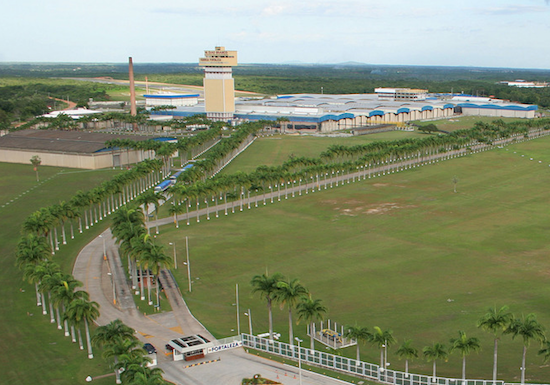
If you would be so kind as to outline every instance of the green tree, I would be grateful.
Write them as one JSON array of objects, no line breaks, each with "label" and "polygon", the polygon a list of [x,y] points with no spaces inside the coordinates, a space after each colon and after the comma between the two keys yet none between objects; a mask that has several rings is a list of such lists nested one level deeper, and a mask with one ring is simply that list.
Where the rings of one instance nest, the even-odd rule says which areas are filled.
[{"label": "green tree", "polygon": [[526,360],[526,355],[527,349],[532,341],[540,342],[541,344],[546,340],[545,333],[545,329],[536,319],[536,315],[532,313],[524,317],[513,319],[508,327],[505,331],[505,334],[511,334],[513,339],[518,336],[522,338],[523,342],[523,350],[521,372],[521,384],[525,384]]},{"label": "green tree", "polygon": [[276,299],[279,303],[282,310],[286,304],[288,308],[289,326],[289,337],[290,345],[293,345],[294,340],[293,329],[292,314],[292,310],[296,305],[300,299],[308,295],[308,290],[304,286],[300,284],[298,279],[294,279],[288,282],[284,281],[278,282],[277,287],[275,294]]},{"label": "green tree", "polygon": [[504,306],[499,309],[495,308],[489,308],[486,314],[478,320],[477,327],[493,334],[494,336],[493,382],[496,382],[497,376],[498,346],[498,342],[503,332],[509,327],[510,323],[513,319],[513,315],[509,310],[509,306]]},{"label": "green tree", "polygon": [[33,166],[34,170],[36,173],[36,178],[38,182],[39,180],[38,166],[41,164],[41,158],[37,155],[35,155],[31,157],[30,161]]},{"label": "green tree", "polygon": [[308,297],[302,299],[302,300],[297,306],[298,321],[304,321],[309,324],[310,336],[310,346],[311,350],[314,350],[314,325],[316,321],[322,321],[324,317],[328,310],[322,303],[321,299],[316,299],[314,300]]},{"label": "green tree", "polygon": [[436,364],[437,360],[448,360],[448,353],[444,345],[440,343],[435,343],[431,346],[427,346],[423,348],[423,354],[425,358],[426,358],[428,362],[433,362],[433,378],[435,382],[436,376]]},{"label": "green tree", "polygon": [[481,346],[478,338],[474,337],[467,337],[465,331],[459,331],[459,338],[453,338],[450,340],[451,346],[449,352],[457,351],[461,354],[462,358],[462,379],[465,380],[466,378],[466,356],[473,352],[478,352],[481,348]]},{"label": "green tree", "polygon": [[389,346],[393,345],[396,341],[391,330],[382,330],[380,327],[376,326],[374,328],[374,333],[371,334],[369,343],[370,342],[377,346],[380,350],[380,363],[381,361],[380,367],[386,370],[386,360],[387,350]]},{"label": "green tree", "polygon": [[[65,313],[65,316],[72,325],[79,326],[83,323],[85,327],[86,339],[88,351],[88,358],[93,359],[93,354],[90,336],[89,323],[92,322],[99,317],[99,305],[95,302],[84,299],[74,299],[68,306]],[[79,335],[80,337],[80,328],[78,328]]]},{"label": "green tree", "polygon": [[372,335],[368,329],[368,328],[355,325],[356,326],[346,326],[344,334],[344,337],[356,340],[356,360],[360,362],[360,343],[364,343],[370,341]]},{"label": "green tree", "polygon": [[271,277],[265,274],[259,275],[254,276],[251,281],[252,288],[252,293],[259,293],[260,297],[266,301],[267,305],[269,321],[269,336],[270,340],[273,340],[273,331],[272,308],[272,301],[276,298],[276,294],[278,290],[278,283],[284,279],[284,276],[280,273],[274,273]]},{"label": "green tree", "polygon": [[412,345],[412,341],[413,340],[409,339],[403,342],[396,352],[397,356],[401,359],[405,358],[405,372],[407,378],[408,376],[409,360],[411,360],[415,358],[418,358],[418,350],[414,347]]}]

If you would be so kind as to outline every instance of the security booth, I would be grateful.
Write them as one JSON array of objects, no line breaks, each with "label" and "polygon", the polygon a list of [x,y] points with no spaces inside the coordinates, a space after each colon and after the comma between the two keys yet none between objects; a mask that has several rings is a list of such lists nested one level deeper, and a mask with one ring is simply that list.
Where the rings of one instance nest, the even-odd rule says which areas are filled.
[{"label": "security booth", "polygon": [[193,335],[187,336],[170,340],[167,345],[172,346],[173,360],[177,361],[183,360],[188,361],[199,359],[204,357],[208,352],[208,348],[215,346],[212,342],[200,335]]}]

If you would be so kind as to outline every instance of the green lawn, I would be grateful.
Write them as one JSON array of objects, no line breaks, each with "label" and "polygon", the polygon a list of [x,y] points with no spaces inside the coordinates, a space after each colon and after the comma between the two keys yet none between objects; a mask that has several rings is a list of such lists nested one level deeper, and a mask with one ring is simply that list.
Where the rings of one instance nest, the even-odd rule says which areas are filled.
[{"label": "green lawn", "polygon": [[349,145],[365,144],[373,141],[388,140],[396,140],[404,138],[423,136],[424,134],[402,131],[389,131],[389,132],[367,135],[348,137],[327,137],[277,135],[258,138],[244,153],[240,155],[225,168],[223,172],[231,174],[240,171],[249,172],[255,170],[257,166],[262,165],[272,166],[281,164],[285,161],[292,155],[299,157],[317,157],[331,145]]},{"label": "green lawn", "polygon": [[[184,237],[189,236],[193,285],[193,294],[183,293],[194,315],[218,337],[235,334],[235,284],[239,284],[241,313],[251,308],[255,333],[267,332],[267,314],[263,301],[251,295],[249,282],[253,275],[278,271],[291,278],[297,278],[330,308],[328,317],[340,323],[392,329],[397,339],[412,338],[418,349],[438,341],[446,344],[462,330],[482,340],[483,351],[468,358],[467,373],[470,378],[490,378],[492,373],[492,337],[474,327],[477,319],[491,306],[509,305],[516,315],[536,313],[540,322],[550,328],[549,244],[547,235],[550,224],[548,213],[549,137],[496,150],[323,191],[221,218],[181,227],[167,226],[160,230],[163,242],[177,242],[179,256],[185,256]],[[509,382],[518,381],[522,342],[505,337],[500,344],[499,377]],[[538,346],[534,343],[528,353],[527,377],[530,381],[547,382],[550,371],[536,355]],[[438,374],[456,377],[460,376],[461,358],[453,354],[447,363],[438,363]],[[275,329],[285,337],[287,333],[287,312],[274,309]],[[376,363],[379,359],[379,350],[365,345],[361,350],[365,360]],[[410,370],[431,374],[431,364],[416,359]],[[393,347],[389,353],[390,367],[403,370],[405,364],[396,360]],[[187,288],[186,270],[181,268],[176,272],[180,287]],[[241,314],[241,331],[248,330],[247,317]],[[458,176],[458,193],[453,193],[452,177]],[[304,324],[295,327],[299,336],[306,337]],[[267,163],[286,158],[266,155]],[[256,145],[262,145],[271,139],[261,139]],[[289,146],[278,146],[283,152]],[[320,147],[307,153],[318,153]],[[346,354],[354,356],[351,348]]]},{"label": "green lawn", "polygon": [[521,121],[525,119],[517,118],[498,118],[494,117],[472,116],[465,116],[461,117],[454,117],[450,118],[431,121],[414,121],[411,123],[423,126],[430,124],[434,124],[441,130],[449,132],[454,131],[461,129],[467,129],[473,127],[474,123],[479,122],[490,123],[495,120],[500,119],[507,123],[520,120]]},{"label": "green lawn", "polygon": [[[3,353],[0,357],[0,369],[2,373],[2,383],[14,385],[41,384],[84,384],[87,375],[96,376],[111,372],[98,351],[94,360],[86,359],[86,352],[82,351],[49,322],[49,316],[43,316],[36,304],[33,287],[22,281],[22,274],[15,266],[14,250],[20,235],[20,227],[26,217],[32,212],[44,206],[68,199],[79,189],[89,189],[115,174],[118,170],[83,171],[40,166],[40,183],[36,183],[36,177],[31,165],[25,165],[0,163],[0,214],[2,219],[0,223],[0,279],[2,283],[0,290],[0,349]],[[54,258],[67,273],[71,271],[74,259],[80,248],[101,231],[100,226],[96,226],[93,230],[78,236],[76,240],[64,247]],[[100,384],[110,384],[115,381],[110,377],[93,382]]]}]

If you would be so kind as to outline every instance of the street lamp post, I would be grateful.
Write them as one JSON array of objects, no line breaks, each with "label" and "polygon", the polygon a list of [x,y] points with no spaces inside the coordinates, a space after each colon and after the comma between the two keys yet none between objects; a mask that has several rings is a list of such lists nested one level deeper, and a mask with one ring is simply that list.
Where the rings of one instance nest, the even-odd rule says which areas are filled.
[{"label": "street lamp post", "polygon": [[252,323],[251,316],[251,312],[249,308],[247,313],[243,313],[247,316],[248,316],[249,329],[249,334],[252,335],[253,335]]},{"label": "street lamp post", "polygon": [[239,295],[238,284],[236,284],[236,310],[237,318],[237,330],[239,337],[241,333],[240,330],[240,319],[239,300]]},{"label": "street lamp post", "polygon": [[189,292],[193,291],[192,290],[191,276],[190,269],[189,251],[188,238],[186,235],[186,247],[187,263],[186,261],[188,276],[189,288]]},{"label": "street lamp post", "polygon": [[105,238],[100,233],[99,238],[103,239],[102,240],[103,246],[103,256],[104,260],[108,259],[106,257],[106,249]]},{"label": "street lamp post", "polygon": [[173,245],[174,264],[174,269],[177,269],[177,259],[176,244],[174,240],[174,243],[170,242],[169,245]]},{"label": "street lamp post", "polygon": [[298,343],[298,354],[299,372],[299,384],[302,385],[302,378],[301,361],[301,342],[303,342],[303,340],[302,340],[297,337],[295,337],[295,339]]}]

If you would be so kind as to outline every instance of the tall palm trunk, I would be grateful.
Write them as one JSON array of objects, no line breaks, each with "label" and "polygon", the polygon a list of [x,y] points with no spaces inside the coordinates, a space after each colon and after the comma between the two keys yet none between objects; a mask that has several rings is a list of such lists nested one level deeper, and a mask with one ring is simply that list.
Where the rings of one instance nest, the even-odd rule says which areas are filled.
[{"label": "tall palm trunk", "polygon": [[86,340],[88,352],[88,357],[89,359],[93,359],[93,354],[91,342],[90,337],[89,327],[87,319],[84,319],[85,328],[86,336]]},{"label": "tall palm trunk", "polygon": [[292,347],[294,339],[293,332],[292,313],[292,309],[290,305],[289,306],[289,342]]},{"label": "tall palm trunk", "polygon": [[41,306],[42,305],[41,296],[38,286],[38,283],[35,283],[36,298],[37,302],[37,306]]},{"label": "tall palm trunk", "polygon": [[84,350],[83,342],[81,332],[80,326],[79,328],[78,326],[77,330],[79,345],[80,350]]},{"label": "tall palm trunk", "polygon": [[55,324],[56,320],[53,305],[51,298],[51,293],[49,290],[48,293],[49,308],[50,314],[50,322]]},{"label": "tall palm trunk", "polygon": [[525,365],[526,357],[526,347],[524,344],[523,349],[523,351],[521,371],[521,383],[522,385],[525,384],[525,375],[526,369]]},{"label": "tall palm trunk", "polygon": [[493,373],[493,383],[497,382],[496,381],[497,373],[497,367],[498,349],[498,338],[495,338],[494,343],[494,354]]},{"label": "tall palm trunk", "polygon": [[271,298],[268,297],[267,300],[268,313],[269,321],[269,337],[270,341],[273,341],[273,326],[272,313],[272,309]]}]

